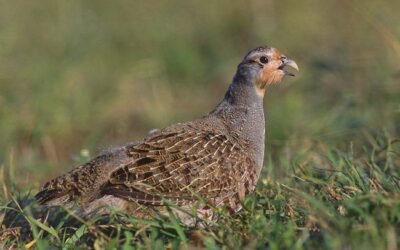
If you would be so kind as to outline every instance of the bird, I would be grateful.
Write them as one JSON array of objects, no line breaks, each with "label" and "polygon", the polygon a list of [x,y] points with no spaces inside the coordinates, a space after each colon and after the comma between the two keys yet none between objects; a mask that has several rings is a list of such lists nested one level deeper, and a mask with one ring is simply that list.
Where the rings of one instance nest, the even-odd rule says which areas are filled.
[{"label": "bird", "polygon": [[84,164],[73,169],[68,172],[45,183],[35,197],[36,202],[43,206],[71,206],[78,215],[85,217],[107,213],[113,210],[123,211],[141,218],[147,218],[163,212],[168,204],[187,209],[195,207],[199,216],[211,217],[210,207],[226,207],[231,213],[241,210],[244,197],[255,189],[263,164],[265,145],[265,121],[263,101],[267,87],[279,83],[286,76],[294,76],[293,72],[287,71],[288,67],[299,71],[298,65],[279,50],[268,46],[260,46],[248,52],[237,66],[236,72],[223,98],[211,112],[195,120],[174,124],[152,132],[144,138],[107,151]]}]

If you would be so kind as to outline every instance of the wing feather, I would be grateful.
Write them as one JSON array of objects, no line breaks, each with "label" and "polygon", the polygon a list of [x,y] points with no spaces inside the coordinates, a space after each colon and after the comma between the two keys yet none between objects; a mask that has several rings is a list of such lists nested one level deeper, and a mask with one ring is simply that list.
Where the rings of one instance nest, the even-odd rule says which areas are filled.
[{"label": "wing feather", "polygon": [[128,149],[128,154],[135,160],[113,171],[108,182],[103,185],[100,192],[103,195],[112,195],[144,205],[163,205],[163,200],[167,199],[180,204],[190,203],[197,199],[198,195],[214,203],[226,202],[231,198],[240,194],[240,186],[252,187],[250,183],[243,183],[251,179],[243,177],[255,175],[254,168],[254,163],[234,140],[222,134],[211,133],[210,131],[181,131],[170,133],[161,134],[148,138],[144,143],[135,145]]}]

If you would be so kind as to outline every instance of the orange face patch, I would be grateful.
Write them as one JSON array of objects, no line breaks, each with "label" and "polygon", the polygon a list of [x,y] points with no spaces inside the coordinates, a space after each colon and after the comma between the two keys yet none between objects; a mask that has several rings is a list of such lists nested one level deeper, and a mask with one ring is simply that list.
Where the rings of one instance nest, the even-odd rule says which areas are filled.
[{"label": "orange face patch", "polygon": [[[279,68],[282,64],[282,57],[284,57],[283,53],[278,50],[274,48],[270,48],[266,47],[264,48],[260,47],[259,49],[254,51],[248,55],[247,54],[246,60],[255,61],[259,63],[262,67],[259,72],[259,76],[257,82],[257,91],[260,96],[264,96],[267,85],[274,84],[280,82],[285,75],[284,71],[280,70]],[[260,57],[265,57],[266,55],[268,59],[268,63],[264,63],[260,61]]]},{"label": "orange face patch", "polygon": [[285,75],[283,71],[278,69],[282,64],[281,59],[282,55],[283,54],[276,50],[275,49],[275,53],[271,53],[270,57],[270,61],[266,64],[260,72],[260,76],[258,81],[257,84],[258,91],[263,97],[267,85],[274,84],[280,82],[284,76]]},{"label": "orange face patch", "polygon": [[285,75],[283,71],[277,69],[278,65],[276,68],[265,67],[260,73],[260,77],[258,81],[257,82],[257,89],[258,93],[264,96],[264,95],[266,88],[267,85],[274,84],[280,82],[284,76]]}]

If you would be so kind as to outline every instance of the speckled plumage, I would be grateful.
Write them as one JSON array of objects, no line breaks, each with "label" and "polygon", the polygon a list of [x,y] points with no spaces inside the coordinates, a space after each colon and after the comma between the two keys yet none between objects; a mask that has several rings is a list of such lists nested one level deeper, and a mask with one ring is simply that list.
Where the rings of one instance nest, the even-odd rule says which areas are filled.
[{"label": "speckled plumage", "polygon": [[[200,197],[210,204],[217,207],[223,205],[234,211],[241,209],[241,200],[255,188],[263,164],[265,137],[265,124],[263,106],[264,89],[269,85],[278,82],[286,75],[293,75],[284,69],[285,64],[298,69],[296,64],[274,48],[260,47],[249,52],[240,64],[230,86],[223,99],[212,112],[201,118],[190,122],[175,124],[155,132],[144,139],[103,153],[87,163],[69,172],[46,183],[35,197],[39,204],[72,206],[78,204],[76,211],[79,215],[88,216],[94,214],[105,213],[111,209],[125,210],[139,217],[146,217],[149,211],[162,211],[166,199],[179,206],[189,208],[198,202]],[[204,213],[205,206],[199,208],[199,213]]]}]

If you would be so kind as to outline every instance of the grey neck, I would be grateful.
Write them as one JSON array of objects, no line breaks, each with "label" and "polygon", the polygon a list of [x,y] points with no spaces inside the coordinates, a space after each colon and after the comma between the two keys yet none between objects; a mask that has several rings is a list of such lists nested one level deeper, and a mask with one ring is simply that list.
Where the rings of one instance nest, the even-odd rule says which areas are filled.
[{"label": "grey neck", "polygon": [[257,93],[256,86],[252,75],[246,75],[240,74],[240,68],[238,71],[233,80],[233,81],[225,95],[225,97],[210,114],[221,117],[228,128],[231,134],[235,135],[241,141],[246,143],[247,151],[251,157],[255,160],[260,172],[263,163],[265,140],[265,122],[263,106],[263,97]]}]

